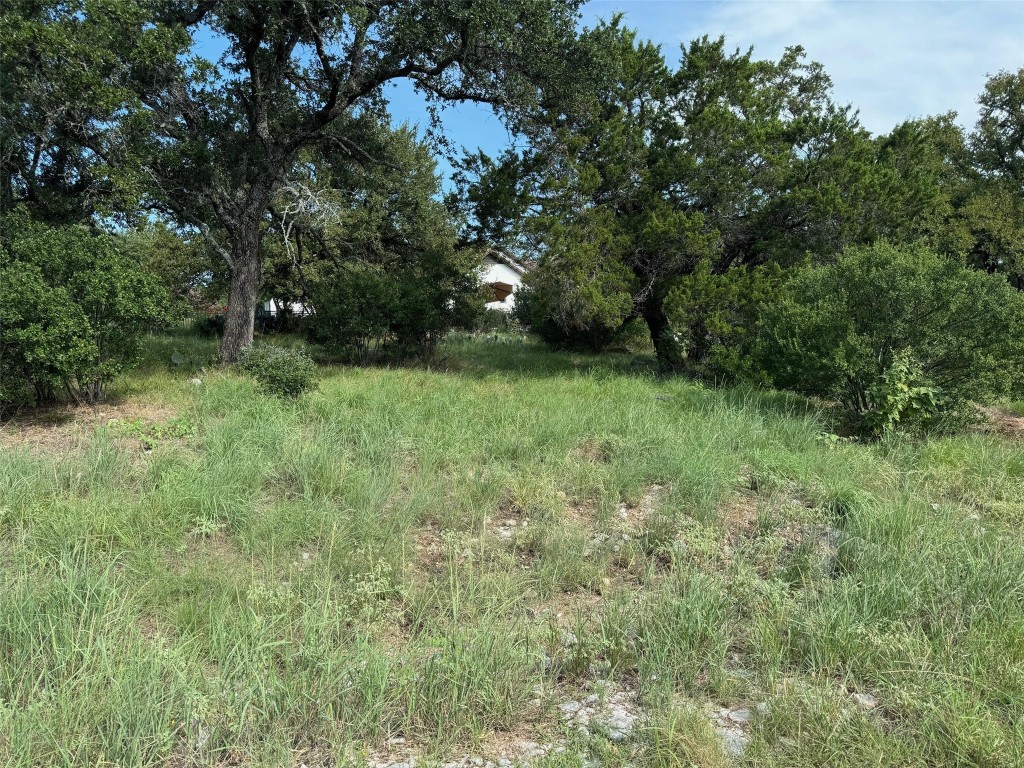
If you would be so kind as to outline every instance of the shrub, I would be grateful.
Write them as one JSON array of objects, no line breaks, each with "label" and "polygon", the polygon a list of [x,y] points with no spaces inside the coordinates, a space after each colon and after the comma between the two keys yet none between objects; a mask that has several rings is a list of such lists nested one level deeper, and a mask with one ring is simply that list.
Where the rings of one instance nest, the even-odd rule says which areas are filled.
[{"label": "shrub", "polygon": [[522,331],[516,318],[512,313],[496,309],[485,308],[479,314],[473,324],[473,331],[484,333],[514,333]]},{"label": "shrub", "polygon": [[765,307],[778,300],[784,281],[783,271],[775,264],[750,269],[734,268],[720,275],[712,273],[710,263],[705,260],[700,263],[693,273],[681,279],[667,297],[665,307],[673,331],[677,334],[680,351],[679,367],[689,374],[720,383],[733,383],[740,381],[763,385],[765,377],[751,353],[756,337],[759,319]]},{"label": "shrub", "polygon": [[400,360],[429,358],[435,351],[438,343],[453,328],[471,329],[479,314],[483,303],[472,266],[448,254],[431,255],[417,254],[416,260],[401,266],[384,267],[380,265],[356,264],[320,281],[311,291],[314,313],[307,325],[309,337],[342,359],[358,363],[366,363],[378,358],[390,358]]},{"label": "shrub", "polygon": [[35,404],[52,397],[60,387],[77,400],[94,403],[103,397],[108,382],[141,358],[141,337],[166,317],[168,305],[166,294],[155,278],[124,253],[117,237],[95,233],[84,227],[52,228],[32,221],[19,211],[5,217],[3,223],[4,239],[0,246],[0,405]]},{"label": "shrub", "polygon": [[304,350],[265,344],[254,344],[243,351],[239,358],[238,364],[240,368],[255,379],[265,391],[276,396],[296,398],[312,388],[315,382],[316,364]]},{"label": "shrub", "polygon": [[605,263],[595,256],[592,261],[585,261],[582,257],[589,254],[565,253],[556,262],[542,260],[538,268],[527,276],[520,291],[516,295],[515,317],[526,327],[553,347],[594,351],[604,350],[614,341],[633,313],[633,301],[630,289],[631,276],[622,268]]},{"label": "shrub", "polygon": [[873,246],[848,249],[835,264],[804,269],[788,284],[786,300],[765,309],[759,346],[759,360],[777,386],[838,401],[855,419],[859,427],[877,434],[901,425],[929,426],[934,415],[954,416],[970,413],[970,402],[986,403],[1019,389],[1024,358],[1024,296],[1013,289],[1003,277],[972,270],[920,247],[900,248],[882,242]]}]

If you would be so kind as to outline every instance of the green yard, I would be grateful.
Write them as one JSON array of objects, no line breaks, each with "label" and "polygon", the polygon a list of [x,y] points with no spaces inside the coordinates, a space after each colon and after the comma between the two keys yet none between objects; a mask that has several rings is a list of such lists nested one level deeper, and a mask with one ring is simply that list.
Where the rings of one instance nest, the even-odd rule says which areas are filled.
[{"label": "green yard", "polygon": [[319,390],[294,403],[264,396],[245,378],[221,368],[194,374],[167,366],[172,351],[202,352],[207,342],[182,336],[149,339],[149,365],[121,382],[111,405],[17,419],[0,428],[0,761],[10,766],[387,765],[415,757],[419,765],[527,760],[531,766],[925,766],[1024,765],[1024,443],[976,431],[961,437],[860,444],[830,438],[823,416],[797,397],[701,388],[683,379],[657,379],[644,359],[555,355],[529,343],[448,342],[443,370],[322,368]]}]

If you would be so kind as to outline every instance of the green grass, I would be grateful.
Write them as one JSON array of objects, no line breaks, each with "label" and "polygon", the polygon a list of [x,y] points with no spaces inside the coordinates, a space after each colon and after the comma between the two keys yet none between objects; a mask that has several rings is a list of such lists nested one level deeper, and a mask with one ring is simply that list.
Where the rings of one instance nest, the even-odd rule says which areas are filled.
[{"label": "green grass", "polygon": [[[202,361],[215,342],[180,335],[152,339],[145,366],[118,386],[121,403],[158,406],[161,416],[90,422],[83,439],[2,442],[19,424],[0,432],[0,759],[2,765],[356,765],[400,735],[428,761],[484,753],[511,736],[566,744],[535,765],[568,768],[588,755],[607,765],[730,765],[705,714],[709,708],[768,705],[751,720],[744,765],[1024,766],[1024,446],[985,434],[866,445],[822,440],[826,419],[803,401],[778,394],[707,390],[681,379],[657,379],[643,357],[559,355],[529,344],[452,340],[439,370],[323,368],[318,390],[297,401],[278,401],[230,371],[166,365],[174,350]],[[636,692],[645,717],[630,739],[617,743],[564,731],[555,705],[605,685]],[[874,695],[880,706],[869,712],[852,703],[852,691]]]}]

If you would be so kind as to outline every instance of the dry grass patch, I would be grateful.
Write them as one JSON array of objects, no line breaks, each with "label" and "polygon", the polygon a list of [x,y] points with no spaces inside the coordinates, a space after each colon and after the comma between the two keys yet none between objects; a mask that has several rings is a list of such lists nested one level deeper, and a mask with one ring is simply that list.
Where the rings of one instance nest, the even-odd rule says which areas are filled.
[{"label": "dry grass patch", "polygon": [[98,406],[63,404],[17,414],[0,425],[0,447],[27,447],[32,450],[47,453],[67,453],[79,450],[85,445],[98,428],[113,424],[137,422],[145,424],[165,423],[178,417],[180,412],[161,404],[135,400],[106,402]]},{"label": "dry grass patch", "polygon": [[987,428],[1005,437],[1015,439],[1024,439],[1024,416],[1005,408],[991,407],[983,409],[983,414],[988,420]]}]

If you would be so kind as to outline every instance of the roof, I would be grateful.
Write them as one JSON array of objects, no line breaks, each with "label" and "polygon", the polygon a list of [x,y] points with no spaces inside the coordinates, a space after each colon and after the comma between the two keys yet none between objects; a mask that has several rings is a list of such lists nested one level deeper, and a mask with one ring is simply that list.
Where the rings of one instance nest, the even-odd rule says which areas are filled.
[{"label": "roof", "polygon": [[533,270],[535,266],[534,262],[515,258],[506,252],[496,248],[490,248],[485,254],[485,259],[489,258],[496,262],[504,264],[521,275]]}]

